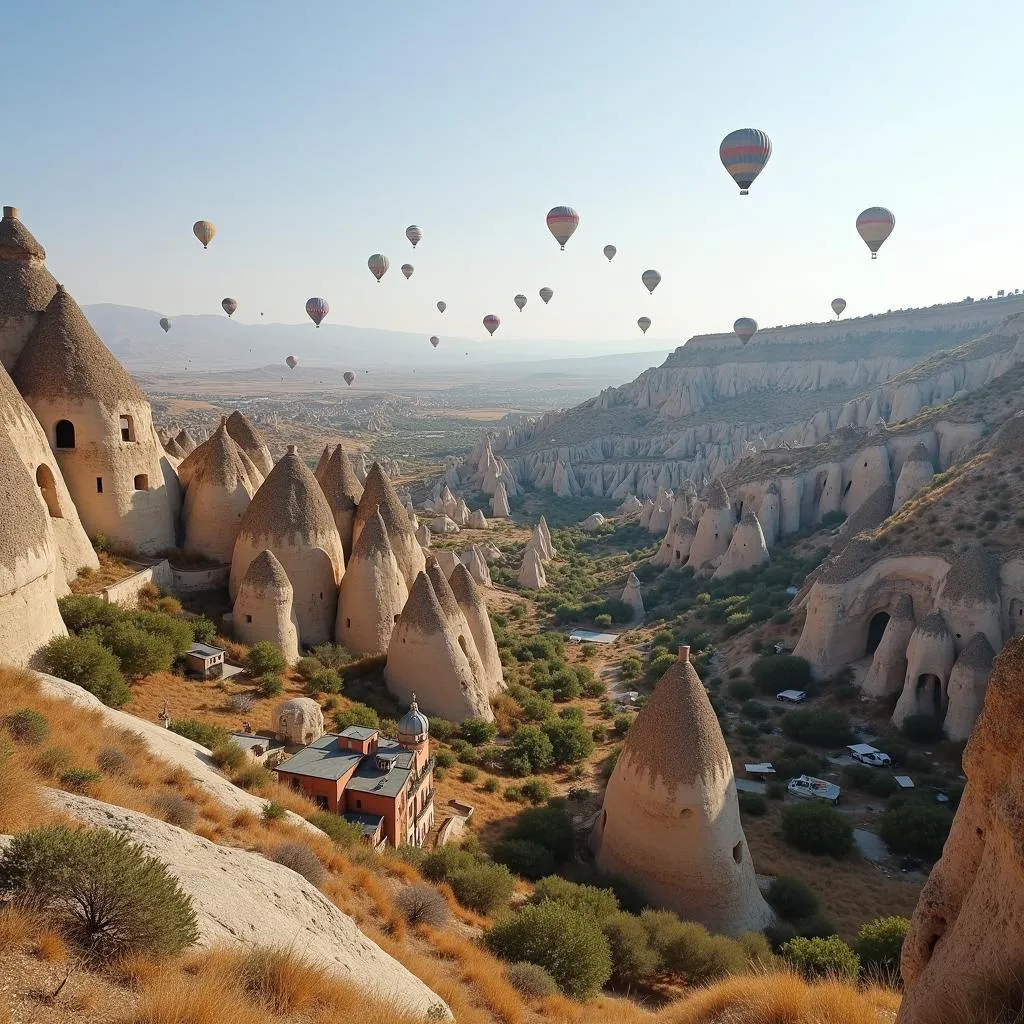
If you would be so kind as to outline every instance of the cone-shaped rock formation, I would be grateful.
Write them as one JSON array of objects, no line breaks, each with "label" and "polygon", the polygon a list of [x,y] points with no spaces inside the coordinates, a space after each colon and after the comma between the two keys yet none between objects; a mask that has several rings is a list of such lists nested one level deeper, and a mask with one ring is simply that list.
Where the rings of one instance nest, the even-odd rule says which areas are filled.
[{"label": "cone-shaped rock formation", "polygon": [[547,586],[545,571],[539,555],[535,549],[527,548],[524,554],[524,558],[518,576],[519,585],[526,589],[541,589]]},{"label": "cone-shaped rock formation", "polygon": [[494,696],[504,689],[503,670],[486,605],[473,577],[467,567],[460,563],[452,571],[450,581],[451,590],[466,620],[483,667],[484,678],[489,696]]},{"label": "cone-shaped rock formation", "polygon": [[268,641],[280,647],[290,665],[299,658],[299,640],[298,625],[293,604],[294,591],[285,569],[272,552],[264,550],[251,561],[239,587],[232,613],[232,624],[237,639],[246,644]]},{"label": "cone-shaped rock formation", "polygon": [[366,474],[363,494],[359,502],[353,525],[353,545],[358,542],[359,535],[368,519],[379,511],[386,528],[393,554],[405,578],[407,587],[411,586],[419,572],[425,569],[425,559],[422,548],[417,541],[414,528],[408,514],[399,499],[392,483],[380,465],[375,462]]},{"label": "cone-shaped rock formation", "polygon": [[267,477],[275,466],[265,439],[262,435],[244,414],[236,410],[228,417],[226,425],[228,432],[242,450],[246,453],[263,475]]},{"label": "cone-shaped rock formation", "polygon": [[346,561],[350,558],[353,548],[353,532],[357,508],[364,490],[343,448],[338,444],[327,458],[317,477],[330,506],[341,538]]}]

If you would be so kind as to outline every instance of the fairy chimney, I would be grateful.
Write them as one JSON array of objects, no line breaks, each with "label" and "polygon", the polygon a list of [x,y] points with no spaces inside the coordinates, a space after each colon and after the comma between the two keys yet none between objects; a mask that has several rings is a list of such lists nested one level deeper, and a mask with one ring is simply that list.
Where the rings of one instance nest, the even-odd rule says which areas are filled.
[{"label": "fairy chimney", "polygon": [[780,531],[781,511],[781,500],[780,489],[776,481],[770,481],[767,487],[758,511],[758,517],[765,538],[766,546],[770,549],[778,539]]},{"label": "fairy chimney", "polygon": [[999,564],[993,555],[977,546],[972,546],[961,552],[953,562],[942,583],[935,605],[942,612],[952,631],[957,651],[962,650],[970,636],[979,631],[985,633],[994,651],[1002,647],[1001,606],[999,590]]},{"label": "fairy chimney", "polygon": [[264,476],[268,477],[275,466],[265,439],[248,418],[236,410],[228,417],[226,426],[228,432],[238,445],[249,457]]},{"label": "fairy chimney", "polygon": [[8,372],[12,371],[24,344],[56,292],[58,284],[45,266],[46,251],[20,221],[17,208],[5,206],[0,224],[0,362]]},{"label": "fairy chimney", "polygon": [[494,518],[508,518],[510,515],[510,510],[507,493],[503,483],[499,483],[492,499],[492,514]]},{"label": "fairy chimney", "polygon": [[907,654],[910,641],[915,629],[914,603],[909,595],[904,594],[899,597],[875,649],[869,671],[861,686],[861,692],[864,696],[876,698],[888,698],[900,693],[905,682],[907,670]]},{"label": "fairy chimney", "polygon": [[655,535],[661,535],[666,532],[670,524],[673,506],[673,498],[664,490],[659,496],[647,524],[648,531]]},{"label": "fairy chimney", "polygon": [[180,462],[184,460],[188,455],[173,436],[162,444],[166,453]]},{"label": "fairy chimney", "polygon": [[896,512],[901,507],[923,487],[929,483],[934,475],[934,467],[928,452],[923,443],[918,443],[910,452],[900,471],[895,487],[892,511]]},{"label": "fairy chimney", "polygon": [[179,447],[187,454],[191,454],[197,447],[197,443],[186,428],[182,428],[174,438]]},{"label": "fairy chimney", "polygon": [[317,464],[314,470],[314,477],[321,483],[323,472],[331,456],[332,450],[329,444],[326,444],[318,459]]},{"label": "fairy chimney", "polygon": [[[485,691],[487,690],[487,674],[480,654],[476,647],[468,622],[459,605],[446,574],[435,558],[428,558],[426,573],[442,611],[449,623],[454,635],[467,637],[463,649],[475,678]],[[458,568],[457,564],[451,571],[452,576]]]},{"label": "fairy chimney", "polygon": [[271,551],[263,550],[251,561],[242,580],[233,606],[231,620],[236,639],[246,644],[268,641],[280,648],[289,664],[294,664],[299,658],[299,631],[293,603],[294,591],[284,567]]},{"label": "fairy chimney", "polygon": [[946,737],[955,742],[962,742],[968,739],[983,708],[986,689],[995,657],[995,652],[984,633],[978,632],[972,636],[958,657],[950,674],[948,689],[948,705],[943,725]]},{"label": "fairy chimney", "polygon": [[487,529],[489,524],[482,510],[477,509],[470,512],[469,518],[467,524],[470,529]]},{"label": "fairy chimney", "polygon": [[633,612],[633,622],[642,621],[645,614],[645,610],[641,592],[639,579],[634,573],[630,572],[620,599],[630,606]]},{"label": "fairy chimney", "polygon": [[[478,585],[482,587],[490,587],[492,583],[489,567],[485,558],[477,545],[469,545],[460,555],[460,563],[466,567]],[[450,577],[451,573],[445,574]]]},{"label": "fairy chimney", "polygon": [[489,696],[494,696],[504,689],[503,669],[486,605],[473,577],[467,567],[461,563],[453,569],[449,582],[451,589],[467,623],[483,667],[483,673]]},{"label": "fairy chimney", "polygon": [[355,473],[346,453],[340,444],[329,455],[317,479],[331,508],[341,538],[346,561],[350,558],[353,548],[353,535],[356,512],[364,490]]},{"label": "fairy chimney", "polygon": [[537,590],[546,587],[547,583],[544,568],[536,549],[529,548],[525,551],[523,562],[518,575],[518,583],[522,588]]},{"label": "fairy chimney", "polygon": [[941,613],[936,610],[928,615],[914,631],[907,648],[907,673],[902,691],[892,716],[892,723],[900,729],[905,720],[912,715],[925,714],[941,718],[945,712],[949,677],[955,658],[954,637]]},{"label": "fairy chimney", "polygon": [[358,542],[359,535],[368,519],[378,511],[385,525],[392,551],[408,587],[412,585],[419,571],[425,569],[425,558],[422,549],[416,539],[414,528],[408,514],[399,500],[393,484],[378,463],[374,462],[367,473],[363,493],[358,505],[353,525],[353,545]]},{"label": "fairy chimney", "polygon": [[721,579],[739,571],[757,569],[769,562],[769,555],[760,523],[755,513],[748,508],[744,511],[739,523],[735,527],[728,548],[719,565],[713,574],[713,579]]},{"label": "fairy chimney", "polygon": [[719,479],[715,479],[710,486],[708,494],[708,506],[700,518],[691,547],[688,562],[696,571],[709,563],[715,564],[727,552],[735,525],[735,515],[724,487]]}]

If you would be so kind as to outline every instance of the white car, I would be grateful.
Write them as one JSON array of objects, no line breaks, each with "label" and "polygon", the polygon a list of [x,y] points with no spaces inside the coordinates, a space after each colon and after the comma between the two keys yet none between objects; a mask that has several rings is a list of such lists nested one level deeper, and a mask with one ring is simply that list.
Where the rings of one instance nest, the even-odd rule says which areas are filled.
[{"label": "white car", "polygon": [[826,800],[834,805],[838,804],[841,792],[838,785],[813,777],[802,775],[788,780],[787,791],[792,795],[807,799],[821,799]]},{"label": "white car", "polygon": [[807,700],[808,695],[806,691],[792,689],[788,689],[777,693],[776,697],[777,701],[794,704],[801,703]]},{"label": "white car", "polygon": [[852,758],[856,761],[869,766],[882,767],[891,765],[891,756],[867,744],[848,745]]}]

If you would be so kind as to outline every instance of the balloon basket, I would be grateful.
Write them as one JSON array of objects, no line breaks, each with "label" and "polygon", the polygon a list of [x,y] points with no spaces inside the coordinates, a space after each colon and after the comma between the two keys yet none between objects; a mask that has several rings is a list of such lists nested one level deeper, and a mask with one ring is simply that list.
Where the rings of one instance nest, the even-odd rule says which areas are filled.
[{"label": "balloon basket", "polygon": [[749,195],[749,189],[741,189],[740,191],[740,195],[743,196]]}]

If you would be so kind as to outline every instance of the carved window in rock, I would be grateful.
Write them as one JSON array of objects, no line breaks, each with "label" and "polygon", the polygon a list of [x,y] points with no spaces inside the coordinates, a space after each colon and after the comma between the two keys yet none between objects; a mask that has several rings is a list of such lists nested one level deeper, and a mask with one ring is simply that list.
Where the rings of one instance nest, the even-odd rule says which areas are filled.
[{"label": "carved window in rock", "polygon": [[41,463],[36,472],[36,482],[39,487],[51,518],[63,518],[56,490],[55,478],[47,465]]},{"label": "carved window in rock", "polygon": [[130,415],[122,414],[119,418],[119,423],[121,438],[122,442],[136,442],[136,437],[133,419]]},{"label": "carved window in rock", "polygon": [[134,477],[133,485],[134,483],[134,489],[138,491],[148,491],[149,487],[148,474],[139,474]]},{"label": "carved window in rock", "polygon": [[62,450],[73,450],[76,446],[76,437],[74,424],[68,420],[64,419],[59,421],[55,425],[55,448]]}]

